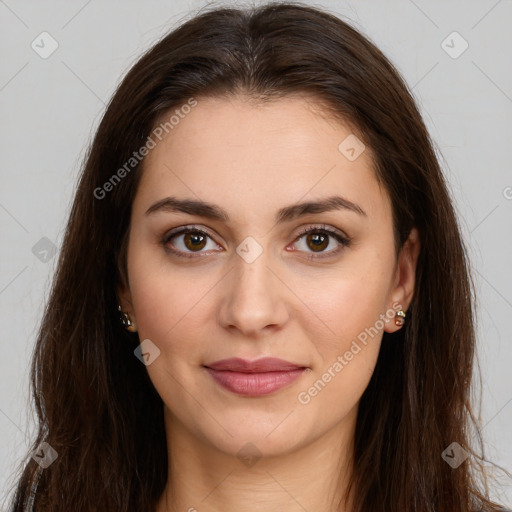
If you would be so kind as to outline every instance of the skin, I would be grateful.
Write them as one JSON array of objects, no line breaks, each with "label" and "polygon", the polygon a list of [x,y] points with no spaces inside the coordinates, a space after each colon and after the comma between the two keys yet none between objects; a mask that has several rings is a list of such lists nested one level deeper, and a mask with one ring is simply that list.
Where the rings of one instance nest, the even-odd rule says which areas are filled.
[{"label": "skin", "polygon": [[[390,199],[375,177],[370,148],[350,162],[337,147],[353,131],[346,125],[327,117],[313,99],[296,94],[260,107],[243,97],[198,99],[198,104],[146,157],[143,174],[133,205],[127,258],[128,282],[117,290],[121,305],[137,327],[140,340],[150,339],[161,352],[146,369],[165,406],[165,423],[170,464],[168,484],[156,511],[291,512],[332,512],[332,505],[341,497],[349,474],[358,404],[374,370],[383,333],[400,329],[392,318],[361,349],[306,405],[298,400],[299,393],[308,390],[350,348],[353,341],[397,303],[406,311],[413,296],[415,270],[420,245],[415,228],[397,258],[395,254]],[[221,388],[202,366],[231,356],[253,360],[265,356],[278,357],[309,368],[302,376],[287,387],[264,397],[244,397]],[[343,209],[311,214],[278,225],[273,217],[281,207],[337,194],[360,206],[366,215]],[[231,221],[219,221],[180,212],[162,211],[146,214],[149,207],[168,196],[207,201],[225,208]],[[192,225],[209,233],[198,250],[181,234],[167,242],[167,246],[195,257],[177,257],[165,249],[163,238],[173,228]],[[325,226],[351,238],[345,247],[332,236],[317,250],[307,234],[298,239],[301,229]],[[249,235],[257,241],[263,252],[249,264],[235,250]],[[245,464],[237,454],[249,442],[260,457],[252,466]],[[311,260],[307,256],[328,256]]]}]

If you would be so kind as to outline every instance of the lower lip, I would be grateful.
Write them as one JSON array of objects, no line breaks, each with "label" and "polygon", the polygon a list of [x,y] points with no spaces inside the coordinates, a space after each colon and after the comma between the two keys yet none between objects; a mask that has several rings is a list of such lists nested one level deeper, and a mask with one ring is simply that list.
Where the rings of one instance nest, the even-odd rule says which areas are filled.
[{"label": "lower lip", "polygon": [[272,393],[283,388],[300,377],[305,370],[305,368],[287,371],[279,371],[256,373],[248,373],[214,370],[210,368],[205,368],[216,382],[226,389],[237,394],[247,396],[260,396]]}]

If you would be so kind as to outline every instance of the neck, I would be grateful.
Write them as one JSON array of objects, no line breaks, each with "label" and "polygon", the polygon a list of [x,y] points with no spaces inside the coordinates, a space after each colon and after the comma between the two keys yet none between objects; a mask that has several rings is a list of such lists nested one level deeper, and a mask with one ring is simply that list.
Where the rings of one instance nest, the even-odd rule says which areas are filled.
[{"label": "neck", "polygon": [[157,512],[238,512],[242,510],[246,512],[301,512],[305,510],[319,512],[345,512],[350,510],[350,499],[346,509],[342,503],[351,469],[351,457],[357,407],[338,424],[312,443],[272,457],[263,456],[254,444],[239,443],[245,448],[232,454],[220,450],[205,439],[201,439],[188,429],[165,408],[165,419],[169,465],[167,486],[158,504]]}]

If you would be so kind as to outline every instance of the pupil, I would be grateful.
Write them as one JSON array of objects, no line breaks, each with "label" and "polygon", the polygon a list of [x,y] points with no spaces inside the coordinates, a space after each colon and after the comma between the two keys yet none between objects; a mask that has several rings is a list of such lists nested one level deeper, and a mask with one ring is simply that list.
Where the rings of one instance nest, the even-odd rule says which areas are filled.
[{"label": "pupil", "polygon": [[325,248],[325,241],[327,237],[321,234],[315,234],[310,236],[313,241],[313,248]]}]

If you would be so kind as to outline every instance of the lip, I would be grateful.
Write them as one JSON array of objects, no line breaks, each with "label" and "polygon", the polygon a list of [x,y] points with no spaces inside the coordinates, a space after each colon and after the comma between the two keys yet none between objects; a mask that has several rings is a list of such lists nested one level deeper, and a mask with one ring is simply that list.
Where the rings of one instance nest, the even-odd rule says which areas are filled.
[{"label": "lip", "polygon": [[245,396],[260,396],[269,394],[279,390],[289,385],[303,374],[306,369],[304,366],[280,359],[267,357],[252,361],[236,358],[225,359],[206,365],[205,368],[215,381],[224,388],[234,393]]},{"label": "lip", "polygon": [[210,364],[205,365],[207,368],[224,371],[225,370],[236,372],[249,373],[273,372],[294,370],[305,367],[302,365],[276,358],[269,357],[265,357],[254,361],[250,361],[240,358],[232,358],[220,360]]}]

